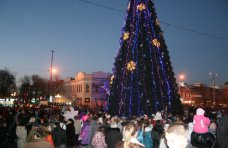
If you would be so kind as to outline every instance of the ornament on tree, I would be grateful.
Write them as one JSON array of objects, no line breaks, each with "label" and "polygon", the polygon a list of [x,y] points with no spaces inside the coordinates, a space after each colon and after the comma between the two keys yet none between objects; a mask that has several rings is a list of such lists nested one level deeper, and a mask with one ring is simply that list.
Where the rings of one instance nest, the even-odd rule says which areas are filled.
[{"label": "ornament on tree", "polygon": [[110,80],[110,84],[112,84],[114,79],[114,75],[112,75]]},{"label": "ornament on tree", "polygon": [[156,25],[159,26],[160,24],[158,19],[156,19]]},{"label": "ornament on tree", "polygon": [[129,32],[125,32],[123,35],[123,39],[125,40],[129,39]]},{"label": "ornament on tree", "polygon": [[137,9],[141,11],[145,10],[146,8],[145,4],[141,3],[142,4],[137,5]]},{"label": "ornament on tree", "polygon": [[160,47],[160,43],[157,39],[153,39],[152,41],[154,46],[156,46],[158,49]]},{"label": "ornament on tree", "polygon": [[136,69],[136,65],[134,61],[133,60],[127,63],[127,69],[130,71],[132,71]]}]

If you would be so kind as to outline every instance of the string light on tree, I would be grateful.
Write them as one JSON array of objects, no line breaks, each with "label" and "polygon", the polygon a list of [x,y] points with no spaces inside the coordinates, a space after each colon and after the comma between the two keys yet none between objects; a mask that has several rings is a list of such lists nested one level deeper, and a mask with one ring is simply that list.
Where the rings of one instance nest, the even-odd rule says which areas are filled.
[{"label": "string light on tree", "polygon": [[160,43],[157,39],[153,39],[152,41],[154,46],[158,47],[159,48],[160,47]]},{"label": "string light on tree", "polygon": [[181,114],[183,110],[178,92],[176,81],[170,60],[168,50],[164,40],[155,9],[154,4],[152,0],[129,0],[130,4],[127,10],[127,12],[120,41],[120,47],[115,61],[113,74],[115,75],[113,82],[110,86],[110,94],[107,99],[107,112],[111,115],[116,115],[128,117],[129,116],[141,116],[144,114],[151,114],[161,110],[175,114]]},{"label": "string light on tree", "polygon": [[137,5],[137,9],[141,11],[145,10],[146,8],[145,4],[141,3],[142,4]]},{"label": "string light on tree", "polygon": [[125,40],[129,39],[129,32],[125,32],[123,35],[123,39]]},{"label": "string light on tree", "polygon": [[127,68],[129,71],[134,71],[136,69],[136,65],[134,61],[130,61],[129,63],[128,61]]},{"label": "string light on tree", "polygon": [[128,11],[130,9],[131,3],[129,1],[128,7]]}]

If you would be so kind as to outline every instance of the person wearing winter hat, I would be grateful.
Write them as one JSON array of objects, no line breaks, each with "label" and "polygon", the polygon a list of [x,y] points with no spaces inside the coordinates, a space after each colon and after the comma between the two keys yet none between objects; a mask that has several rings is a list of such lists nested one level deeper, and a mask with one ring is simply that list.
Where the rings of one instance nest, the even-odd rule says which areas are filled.
[{"label": "person wearing winter hat", "polygon": [[161,112],[157,112],[154,116],[153,120],[152,121],[153,128],[155,126],[157,121],[162,122],[160,123],[164,124],[164,121],[162,117]]},{"label": "person wearing winter hat", "polygon": [[193,125],[194,123],[193,127],[193,131],[197,133],[207,133],[208,131],[208,126],[210,125],[210,121],[209,118],[205,117],[204,115],[205,111],[201,108],[199,108],[196,110],[196,114],[193,119]]},{"label": "person wearing winter hat", "polygon": [[228,137],[227,139],[228,135],[228,125],[227,127],[228,123],[228,114],[227,114],[223,116],[218,126],[216,140],[217,145],[216,146],[220,148],[228,148]]},{"label": "person wearing winter hat", "polygon": [[196,111],[196,115],[194,115],[193,120],[193,132],[191,134],[191,144],[195,147],[211,147],[213,145],[215,137],[209,132],[208,126],[210,125],[210,121],[209,118],[204,116],[205,111],[201,108],[198,108]]}]

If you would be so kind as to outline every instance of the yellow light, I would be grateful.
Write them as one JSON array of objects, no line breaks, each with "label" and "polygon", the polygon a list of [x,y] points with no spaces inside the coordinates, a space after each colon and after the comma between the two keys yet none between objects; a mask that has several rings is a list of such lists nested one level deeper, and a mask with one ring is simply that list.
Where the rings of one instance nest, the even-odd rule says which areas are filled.
[{"label": "yellow light", "polygon": [[180,80],[184,80],[185,79],[185,75],[183,74],[182,74],[179,76]]},{"label": "yellow light", "polygon": [[132,71],[136,69],[136,64],[132,59],[131,61],[127,63],[127,69],[130,71]]},{"label": "yellow light", "polygon": [[129,39],[129,32],[125,32],[123,35],[123,39],[125,40]]},{"label": "yellow light", "polygon": [[145,10],[146,8],[145,4],[141,3],[142,4],[137,5],[137,9],[141,11]]},{"label": "yellow light", "polygon": [[152,41],[153,45],[157,47],[158,49],[160,47],[160,43],[157,39],[153,39]]},{"label": "yellow light", "polygon": [[58,98],[61,98],[61,95],[58,94],[54,97]]},{"label": "yellow light", "polygon": [[57,73],[57,69],[56,68],[52,68],[52,73]]}]

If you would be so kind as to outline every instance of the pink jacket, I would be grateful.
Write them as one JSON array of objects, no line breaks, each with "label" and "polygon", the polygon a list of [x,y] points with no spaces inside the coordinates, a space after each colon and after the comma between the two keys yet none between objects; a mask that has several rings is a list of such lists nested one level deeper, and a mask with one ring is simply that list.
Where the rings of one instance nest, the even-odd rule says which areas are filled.
[{"label": "pink jacket", "polygon": [[203,115],[194,115],[193,122],[193,131],[197,133],[207,133],[208,131],[208,127],[210,123],[210,122],[209,118],[208,118]]}]

